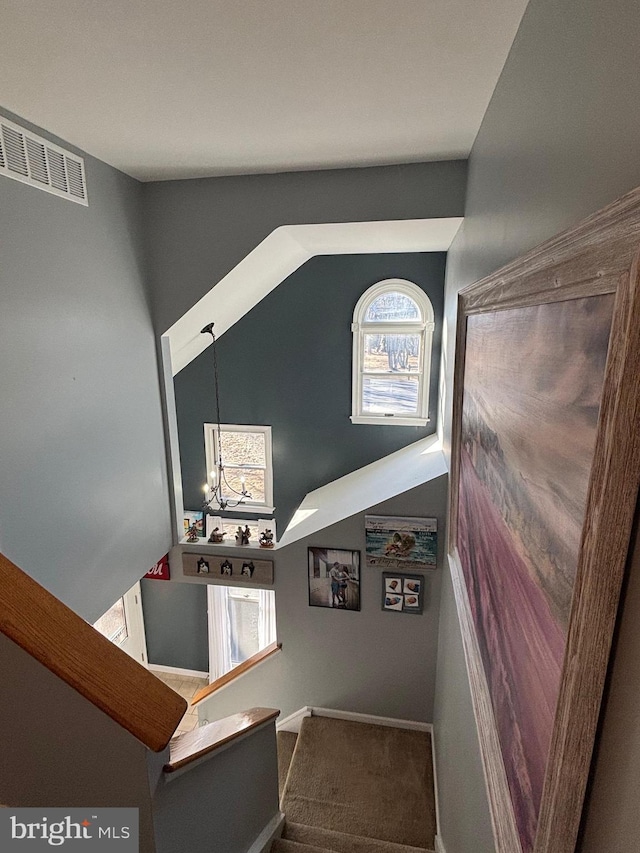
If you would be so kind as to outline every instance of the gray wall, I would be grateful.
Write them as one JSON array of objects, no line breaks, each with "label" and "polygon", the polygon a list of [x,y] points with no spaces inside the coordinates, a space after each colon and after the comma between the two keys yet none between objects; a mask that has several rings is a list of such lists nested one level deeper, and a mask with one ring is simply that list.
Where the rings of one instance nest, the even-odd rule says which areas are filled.
[{"label": "gray wall", "polygon": [[458,622],[451,577],[445,563],[442,587],[437,672],[437,686],[434,710],[435,743],[437,754],[437,773],[440,834],[445,842],[447,853],[488,853],[494,849],[491,822],[487,818],[487,804],[482,765],[477,742],[476,727],[471,701],[470,687],[466,675],[464,652]]},{"label": "gray wall", "polygon": [[156,833],[156,853],[247,853],[260,834],[278,814],[277,757],[274,719],[272,723],[206,758],[202,763],[193,765],[183,775],[160,778],[154,796],[154,822]]},{"label": "gray wall", "polygon": [[141,583],[142,599],[148,658],[149,663],[205,672],[209,672],[207,617],[207,599],[205,587],[148,579],[143,579]]},{"label": "gray wall", "polygon": [[138,183],[93,158],[85,157],[89,202],[88,209],[0,175],[0,398],[3,402],[0,435],[0,550],[84,617],[93,621],[169,549],[170,533],[167,481],[155,345],[145,290],[141,222],[141,189]]},{"label": "gray wall", "polygon": [[[404,254],[321,256],[312,258],[274,290],[220,339],[218,351],[222,419],[227,423],[272,425],[273,443],[274,497],[278,535],[282,534],[305,494],[435,431],[442,323],[445,253]],[[430,385],[430,422],[425,428],[351,424],[352,346],[351,323],[356,302],[365,290],[378,281],[390,277],[407,278],[425,290],[433,305],[436,322],[432,351],[432,373]],[[216,421],[213,393],[213,353],[210,347],[174,378],[185,508],[199,509],[206,475],[203,423]]]},{"label": "gray wall", "polygon": [[[637,58],[640,47],[640,18],[637,4],[624,0],[531,0],[471,153],[465,221],[448,255],[445,314],[448,326],[448,346],[445,358],[448,395],[445,435],[450,433],[450,399],[457,291],[640,184],[640,116],[633,106],[637,83]],[[458,653],[459,633],[449,584],[443,594],[436,709],[437,743],[466,743],[466,774],[449,762],[446,752],[438,752],[438,774],[442,791],[458,788],[458,804],[471,803],[464,829],[458,825],[459,809],[441,801],[442,834],[448,853],[483,853],[492,849],[488,842],[478,847],[478,837],[488,839],[489,814],[485,801],[476,794],[485,785],[479,769],[477,740],[470,734],[468,697],[461,696],[456,684],[467,677]],[[599,793],[606,784],[613,766],[613,753],[602,753],[597,764],[583,851],[635,849],[640,832],[640,816],[633,788],[621,789],[615,814],[606,811]],[[626,689],[640,695],[637,669],[628,668]],[[639,766],[640,750],[631,739],[627,761]],[[618,680],[612,684],[611,704],[626,676],[619,670]],[[624,613],[627,620],[640,618],[640,609],[632,603],[633,614]],[[456,715],[444,714],[457,696]],[[595,841],[594,826],[600,821],[600,846]],[[631,659],[619,651],[620,668]],[[623,642],[634,642],[627,633]]]},{"label": "gray wall", "polygon": [[439,533],[438,570],[425,572],[425,606],[422,616],[381,611],[381,570],[361,568],[361,608],[360,612],[308,606],[307,547],[312,546],[360,550],[364,561],[364,513],[360,513],[272,554],[275,564],[275,586],[278,641],[282,643],[282,652],[222,690],[203,705],[205,717],[210,720],[218,719],[244,708],[263,705],[280,709],[284,717],[308,704],[399,718],[431,721],[434,697],[443,539],[447,477],[444,476],[370,509],[371,514],[382,514],[437,517]]},{"label": "gray wall", "polygon": [[147,769],[147,749],[135,738],[5,636],[0,633],[0,671],[3,675],[0,693],[0,748],[2,755],[2,771],[0,775],[0,802],[9,806],[33,807],[132,807],[140,809],[140,853],[154,853],[151,799]]},{"label": "gray wall", "polygon": [[145,229],[153,288],[153,307],[156,329],[162,334],[215,284],[277,227],[287,224],[326,223],[460,216],[463,212],[467,165],[463,160],[381,167],[241,176],[151,183],[143,186],[145,209]]}]

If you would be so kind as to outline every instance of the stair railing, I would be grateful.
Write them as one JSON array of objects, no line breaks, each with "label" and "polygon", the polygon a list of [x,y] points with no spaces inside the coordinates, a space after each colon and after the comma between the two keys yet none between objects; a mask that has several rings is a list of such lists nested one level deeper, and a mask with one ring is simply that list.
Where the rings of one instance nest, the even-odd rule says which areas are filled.
[{"label": "stair railing", "polygon": [[0,553],[0,632],[6,636],[153,751],[158,753],[166,747],[187,707],[185,700],[128,655],[110,642],[73,611],[6,557]]}]

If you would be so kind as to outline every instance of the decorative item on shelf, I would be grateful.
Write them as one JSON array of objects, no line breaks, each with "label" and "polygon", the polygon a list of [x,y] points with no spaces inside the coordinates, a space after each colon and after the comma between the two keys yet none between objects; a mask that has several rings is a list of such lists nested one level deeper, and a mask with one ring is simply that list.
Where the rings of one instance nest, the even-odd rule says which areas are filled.
[{"label": "decorative item on shelf", "polygon": [[201,557],[197,563],[197,574],[207,574],[210,572],[210,568],[209,564],[205,559]]},{"label": "decorative item on shelf", "polygon": [[274,535],[270,528],[266,528],[260,535],[259,540],[259,547],[264,548],[272,548],[275,546],[273,541]]},{"label": "decorative item on shelf", "polygon": [[237,491],[229,483],[226,478],[222,454],[221,422],[220,413],[218,368],[217,361],[216,336],[213,331],[215,323],[211,322],[201,330],[201,334],[210,334],[212,338],[212,343],[214,374],[214,386],[217,440],[214,444],[217,457],[214,461],[215,467],[210,473],[210,481],[203,486],[204,494],[203,511],[209,515],[216,515],[221,511],[238,506],[246,500],[252,500],[252,495],[245,489],[245,479],[241,476],[241,491]]},{"label": "decorative item on shelf", "polygon": [[[232,584],[236,586],[271,586],[274,582],[274,564],[272,560],[248,558],[244,556],[216,556],[209,553],[201,554],[185,550],[182,554],[182,561],[183,573],[185,577],[198,578],[201,583],[214,584]],[[205,571],[200,571],[198,565],[202,561],[205,565]]]},{"label": "decorative item on shelf", "polygon": [[217,544],[223,543],[224,539],[224,532],[219,529],[221,528],[215,527],[212,531],[208,539],[208,543]]},{"label": "decorative item on shelf", "polygon": [[193,543],[199,540],[200,536],[197,525],[193,524],[187,529],[187,541]]},{"label": "decorative item on shelf", "polygon": [[245,525],[244,531],[241,526],[238,526],[235,537],[236,543],[238,545],[245,546],[249,546],[250,536],[250,530],[248,526],[249,525]]},{"label": "decorative item on shelf", "polygon": [[189,529],[193,526],[195,526],[199,537],[205,537],[205,531],[204,512],[201,510],[196,511],[184,510],[183,523],[184,535],[185,537],[189,535]]}]

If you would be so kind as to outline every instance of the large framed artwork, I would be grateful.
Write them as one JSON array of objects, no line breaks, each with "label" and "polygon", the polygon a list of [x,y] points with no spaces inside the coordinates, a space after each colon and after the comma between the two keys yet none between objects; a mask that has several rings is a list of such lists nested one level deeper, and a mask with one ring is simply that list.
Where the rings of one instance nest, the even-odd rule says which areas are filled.
[{"label": "large framed artwork", "polygon": [[638,492],[640,469],[640,304],[638,276],[640,241],[640,191],[636,191],[488,278],[462,291],[459,297],[453,427],[449,554],[498,853],[571,853],[575,849]]}]

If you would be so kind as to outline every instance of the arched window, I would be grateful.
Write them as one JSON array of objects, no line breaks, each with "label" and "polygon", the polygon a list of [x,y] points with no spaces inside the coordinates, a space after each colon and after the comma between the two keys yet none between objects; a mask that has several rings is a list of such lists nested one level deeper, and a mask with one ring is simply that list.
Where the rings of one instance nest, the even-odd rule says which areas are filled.
[{"label": "arched window", "polygon": [[375,284],[362,295],[355,308],[352,327],[353,345],[352,423],[407,425],[419,426],[427,424],[431,348],[434,325],[433,307],[426,294],[416,284],[400,279],[388,279]]}]

